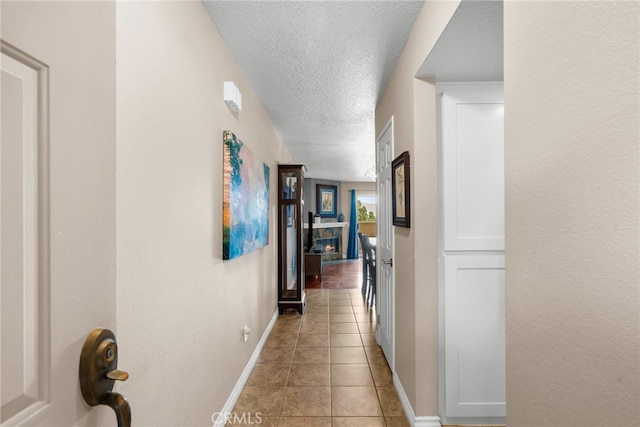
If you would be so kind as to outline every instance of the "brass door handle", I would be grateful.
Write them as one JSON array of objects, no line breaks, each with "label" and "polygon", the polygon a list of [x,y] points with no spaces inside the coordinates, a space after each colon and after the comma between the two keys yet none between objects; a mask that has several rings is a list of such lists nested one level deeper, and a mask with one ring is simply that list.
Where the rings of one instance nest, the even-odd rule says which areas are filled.
[{"label": "brass door handle", "polygon": [[126,381],[130,375],[124,371],[117,370],[117,344],[113,332],[107,329],[97,328],[90,333],[85,341],[81,352],[79,370],[79,376],[82,394],[85,401],[91,406],[106,405],[112,408],[116,414],[118,427],[131,427],[131,410],[128,402],[122,395],[112,392],[115,381]]},{"label": "brass door handle", "polygon": [[112,380],[124,381],[128,379],[129,375],[127,372],[118,370],[115,370],[107,372],[106,377]]}]

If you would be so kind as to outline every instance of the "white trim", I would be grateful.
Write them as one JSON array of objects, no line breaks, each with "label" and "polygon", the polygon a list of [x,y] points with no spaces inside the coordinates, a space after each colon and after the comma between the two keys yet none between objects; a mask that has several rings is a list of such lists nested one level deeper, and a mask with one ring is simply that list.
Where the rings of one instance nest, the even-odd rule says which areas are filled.
[{"label": "white trim", "polygon": [[[394,152],[395,142],[394,130],[395,122],[394,116],[392,115],[376,138],[376,188],[377,244],[376,257],[383,258],[389,249],[391,261],[395,255],[395,232],[392,222],[391,213],[392,207],[391,194],[391,165],[395,156]],[[377,317],[376,341],[381,347],[392,371],[395,372],[395,270],[391,263],[390,270],[390,278],[386,286],[380,286],[387,281],[383,275],[383,263],[376,263],[376,283],[377,288],[375,300],[375,306]],[[386,146],[389,148],[381,153],[381,145],[383,138],[388,131],[390,136],[390,143]],[[391,337],[383,337],[383,329]]]},{"label": "white trim", "polygon": [[449,92],[460,91],[473,91],[482,90],[487,87],[495,86],[504,87],[504,81],[470,81],[468,82],[436,82],[436,93],[441,94],[445,91]]},{"label": "white trim", "polygon": [[437,416],[423,416],[419,417],[416,417],[414,422],[412,425],[415,427],[441,427],[440,418]]},{"label": "white trim", "polygon": [[[276,309],[253,353],[225,404],[223,408],[218,413],[226,414],[231,413],[249,377],[267,340],[274,325],[279,315],[279,311]],[[226,417],[217,417],[212,427],[224,427],[226,421]]]},{"label": "white trim", "polygon": [[[314,229],[323,228],[341,228],[348,227],[350,223],[344,222],[324,222],[322,223],[313,223],[312,225]],[[308,222],[303,224],[304,229],[308,229],[310,227],[309,226]]]},{"label": "white trim", "polygon": [[411,427],[442,427],[439,416],[422,416],[416,417],[414,412],[398,377],[394,371],[393,376],[393,382],[408,419]]}]

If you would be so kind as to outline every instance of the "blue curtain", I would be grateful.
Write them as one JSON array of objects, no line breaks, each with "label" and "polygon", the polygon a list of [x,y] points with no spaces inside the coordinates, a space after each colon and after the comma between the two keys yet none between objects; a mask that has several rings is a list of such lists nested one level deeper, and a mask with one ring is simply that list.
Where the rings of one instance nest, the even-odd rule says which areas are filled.
[{"label": "blue curtain", "polygon": [[348,242],[347,259],[358,259],[358,238],[357,233],[358,229],[357,219],[356,196],[356,189],[350,190],[351,194],[351,207],[350,214],[349,235]]}]

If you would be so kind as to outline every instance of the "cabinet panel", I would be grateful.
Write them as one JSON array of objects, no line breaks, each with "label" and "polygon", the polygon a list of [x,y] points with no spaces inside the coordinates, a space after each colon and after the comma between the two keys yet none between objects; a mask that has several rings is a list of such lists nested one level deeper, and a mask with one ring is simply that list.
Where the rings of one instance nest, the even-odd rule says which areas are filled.
[{"label": "cabinet panel", "polygon": [[1,371],[0,401],[1,423],[24,410],[31,414],[43,405],[42,390],[47,379],[39,367],[39,359],[46,358],[45,345],[49,326],[46,321],[39,321],[43,296],[48,293],[48,281],[42,263],[47,246],[46,235],[38,219],[46,213],[43,205],[44,191],[38,184],[38,179],[44,178],[45,172],[40,165],[44,164],[44,147],[40,145],[38,135],[41,118],[38,95],[39,85],[39,70],[32,67],[28,60],[23,62],[20,55],[15,59],[3,52],[1,62],[1,99],[0,192],[0,203],[2,207],[0,218],[0,268],[1,286],[0,319],[2,343],[0,350]]},{"label": "cabinet panel", "polygon": [[284,220],[283,228],[284,236],[282,243],[285,247],[282,249],[283,259],[283,269],[285,272],[283,275],[283,281],[282,296],[286,298],[295,298],[298,286],[298,266],[301,261],[298,256],[298,238],[299,230],[295,219],[298,214],[296,204],[287,204],[282,206],[282,212]]},{"label": "cabinet panel", "polygon": [[497,86],[478,89],[451,90],[444,93],[442,100],[443,128],[442,126],[444,227],[444,249],[448,251],[455,250],[504,250],[504,110],[502,88]]},{"label": "cabinet panel", "polygon": [[478,416],[487,417],[505,417],[506,382],[505,375],[505,315],[504,294],[505,290],[504,255],[445,255],[445,327],[446,341],[445,346],[446,404],[447,416],[452,417]]}]

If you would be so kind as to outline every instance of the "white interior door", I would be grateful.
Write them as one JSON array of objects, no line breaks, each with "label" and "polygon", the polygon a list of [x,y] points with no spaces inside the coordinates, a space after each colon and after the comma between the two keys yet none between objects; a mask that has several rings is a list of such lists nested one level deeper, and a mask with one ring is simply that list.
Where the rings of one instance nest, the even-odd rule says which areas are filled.
[{"label": "white interior door", "polygon": [[394,237],[392,221],[391,181],[391,163],[393,159],[393,116],[386,125],[377,140],[378,160],[378,171],[377,175],[378,183],[378,202],[376,250],[377,287],[376,308],[378,315],[377,339],[384,353],[391,368],[394,369],[394,280],[393,267]]},{"label": "white interior door", "polygon": [[115,425],[114,411],[105,407],[93,409],[85,404],[80,391],[78,375],[80,352],[87,335],[96,327],[115,328],[115,36],[115,11],[113,2],[1,2],[1,54],[0,67],[2,126],[0,150],[0,301],[1,307],[0,362],[0,414],[2,426],[38,426]]}]

